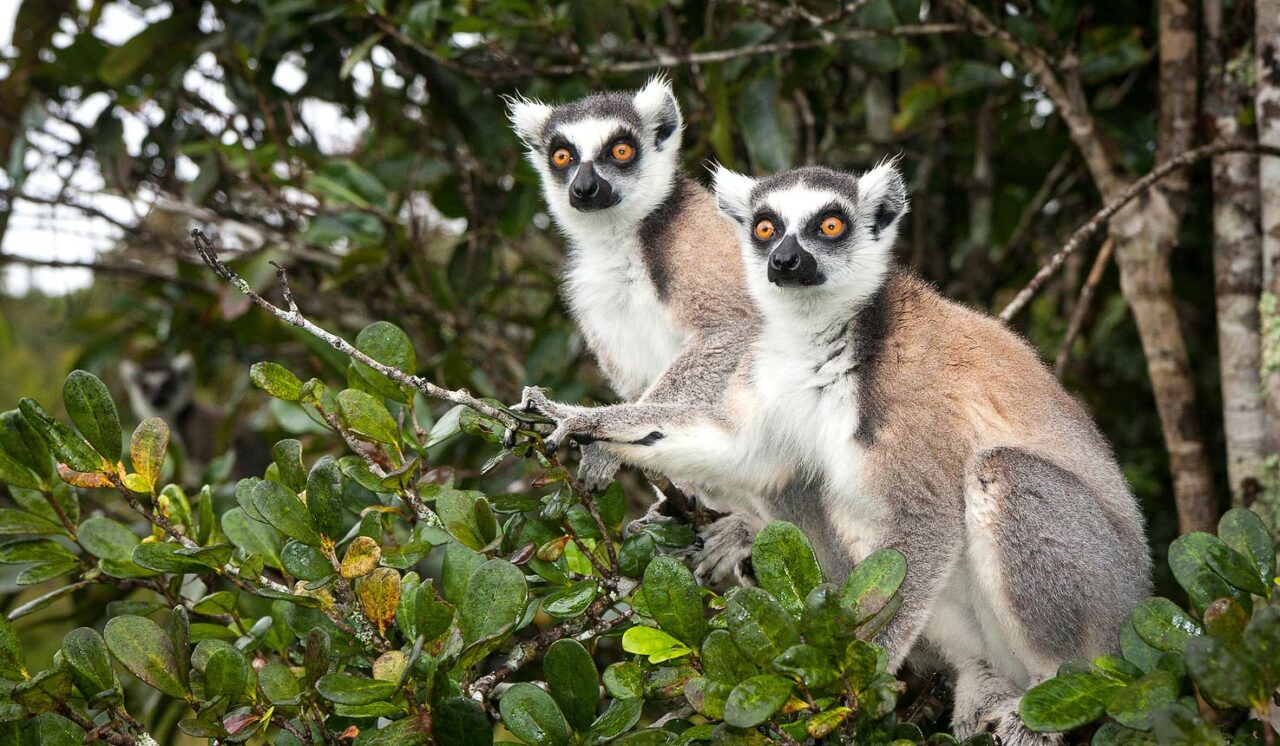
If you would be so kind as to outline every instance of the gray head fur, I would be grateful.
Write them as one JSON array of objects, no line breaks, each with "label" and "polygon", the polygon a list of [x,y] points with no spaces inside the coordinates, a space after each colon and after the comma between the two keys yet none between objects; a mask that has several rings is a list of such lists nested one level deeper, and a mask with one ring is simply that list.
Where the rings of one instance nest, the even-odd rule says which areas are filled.
[{"label": "gray head fur", "polygon": [[[528,159],[539,173],[548,207],[561,229],[580,242],[589,243],[606,234],[616,234],[617,228],[632,228],[657,208],[672,191],[679,170],[678,157],[682,139],[683,119],[668,80],[657,75],[635,92],[603,92],[567,104],[553,105],[521,97],[508,99],[509,114],[514,130],[526,147]],[[567,152],[567,158],[557,162],[556,153]],[[627,146],[620,157],[619,145]]]}]

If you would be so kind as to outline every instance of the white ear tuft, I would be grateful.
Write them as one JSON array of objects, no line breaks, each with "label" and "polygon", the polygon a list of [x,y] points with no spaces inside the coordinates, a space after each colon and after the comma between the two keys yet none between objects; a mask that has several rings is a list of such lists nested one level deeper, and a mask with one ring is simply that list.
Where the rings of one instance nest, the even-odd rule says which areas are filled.
[{"label": "white ear tuft", "polygon": [[676,131],[682,127],[682,116],[670,82],[664,74],[660,73],[651,77],[633,96],[633,106],[648,128],[654,132],[655,144],[660,146]]},{"label": "white ear tuft", "polygon": [[750,218],[750,196],[757,182],[750,177],[733,171],[717,163],[713,168],[713,188],[720,210],[734,220],[745,224]]},{"label": "white ear tuft", "polygon": [[895,223],[909,208],[906,186],[901,173],[896,166],[900,157],[895,156],[881,161],[878,165],[861,176],[858,181],[859,201],[865,214],[871,216],[871,229],[873,238],[878,239],[881,233]]},{"label": "white ear tuft", "polygon": [[508,116],[515,132],[525,145],[531,147],[536,145],[552,112],[552,107],[535,99],[530,99],[518,94],[505,97],[508,107]]}]

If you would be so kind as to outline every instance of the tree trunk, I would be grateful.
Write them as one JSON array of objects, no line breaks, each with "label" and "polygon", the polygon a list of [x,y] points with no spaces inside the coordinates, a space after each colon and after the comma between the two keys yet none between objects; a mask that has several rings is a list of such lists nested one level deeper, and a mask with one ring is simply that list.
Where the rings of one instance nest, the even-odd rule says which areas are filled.
[{"label": "tree trunk", "polygon": [[[1212,164],[1215,293],[1228,475],[1233,506],[1248,507],[1259,493],[1265,454],[1264,436],[1265,412],[1261,378],[1261,342],[1258,305],[1262,282],[1258,157],[1247,153],[1232,153],[1214,157]],[[1248,22],[1245,28],[1237,28],[1239,21],[1223,27],[1222,0],[1203,1],[1204,52],[1206,89],[1204,109],[1213,141],[1238,141],[1256,139],[1254,126],[1242,123],[1241,113],[1251,106],[1252,92],[1239,74],[1242,50],[1235,40],[1252,36],[1252,19],[1237,10],[1235,18]]]},{"label": "tree trunk", "polygon": [[[1115,242],[1122,291],[1133,313],[1145,354],[1149,375],[1168,453],[1181,532],[1215,529],[1218,513],[1207,450],[1201,433],[1196,406],[1196,393],[1187,349],[1177,314],[1169,257],[1175,245],[1188,185],[1184,171],[1153,188],[1145,202],[1135,202],[1118,213],[1109,226]],[[1159,7],[1159,105],[1157,162],[1163,162],[1193,146],[1195,135],[1198,69],[1196,16],[1189,0],[1161,0]]]},{"label": "tree trunk", "polygon": [[[1270,484],[1264,495],[1265,506],[1255,506],[1262,513],[1268,513],[1273,527],[1280,523],[1280,488],[1277,484],[1280,465],[1276,461],[1280,453],[1280,157],[1260,156],[1259,186],[1261,214],[1264,311],[1263,369],[1266,401],[1265,451],[1269,456]],[[1255,108],[1259,142],[1280,148],[1280,0],[1256,0],[1256,85]]]}]

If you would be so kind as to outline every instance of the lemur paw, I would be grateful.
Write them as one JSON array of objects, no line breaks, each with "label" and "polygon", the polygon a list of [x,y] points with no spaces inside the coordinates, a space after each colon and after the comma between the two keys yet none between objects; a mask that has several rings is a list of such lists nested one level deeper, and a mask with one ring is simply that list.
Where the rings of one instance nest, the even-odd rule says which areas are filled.
[{"label": "lemur paw", "polygon": [[606,488],[612,481],[620,466],[620,461],[615,455],[606,449],[596,444],[590,444],[583,447],[581,458],[578,469],[578,478],[589,492],[597,492]]},{"label": "lemur paw", "polygon": [[989,727],[997,742],[1003,746],[1060,746],[1063,742],[1063,735],[1059,734],[1034,732],[1028,729],[1017,712],[1011,712],[1006,714]]},{"label": "lemur paw", "polygon": [[545,389],[535,386],[527,386],[523,388],[520,402],[513,406],[512,409],[533,414],[540,414],[555,419],[559,419],[558,415],[561,411],[561,407],[547,397]]},{"label": "lemur paw", "polygon": [[700,547],[694,554],[694,574],[700,584],[715,589],[754,584],[754,576],[751,564],[751,549],[755,534],[754,525],[737,514],[730,514],[713,522],[701,531],[698,540]]}]

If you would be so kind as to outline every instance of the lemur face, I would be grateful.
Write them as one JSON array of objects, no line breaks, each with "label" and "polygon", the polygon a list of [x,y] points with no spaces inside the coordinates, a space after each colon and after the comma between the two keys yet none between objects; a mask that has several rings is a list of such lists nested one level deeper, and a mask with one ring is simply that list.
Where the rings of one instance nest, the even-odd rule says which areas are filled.
[{"label": "lemur face", "polygon": [[514,129],[527,148],[528,157],[541,176],[544,194],[556,218],[563,224],[587,219],[583,214],[600,213],[598,220],[641,219],[664,199],[676,170],[682,122],[680,111],[667,81],[655,77],[636,93],[606,92],[556,107],[527,99],[510,99],[508,108]]},{"label": "lemur face", "polygon": [[122,361],[120,368],[121,376],[135,413],[140,419],[152,416],[160,416],[170,420],[190,402],[194,385],[193,374],[193,358],[189,352],[182,352],[171,359],[157,358],[140,365],[128,360]]},{"label": "lemur face", "polygon": [[884,163],[860,177],[819,167],[804,167],[755,180],[718,166],[714,178],[719,207],[739,225],[744,259],[754,294],[814,292],[816,288],[844,295],[861,295],[878,286],[888,268],[899,217],[907,210],[906,186],[893,163]]}]

